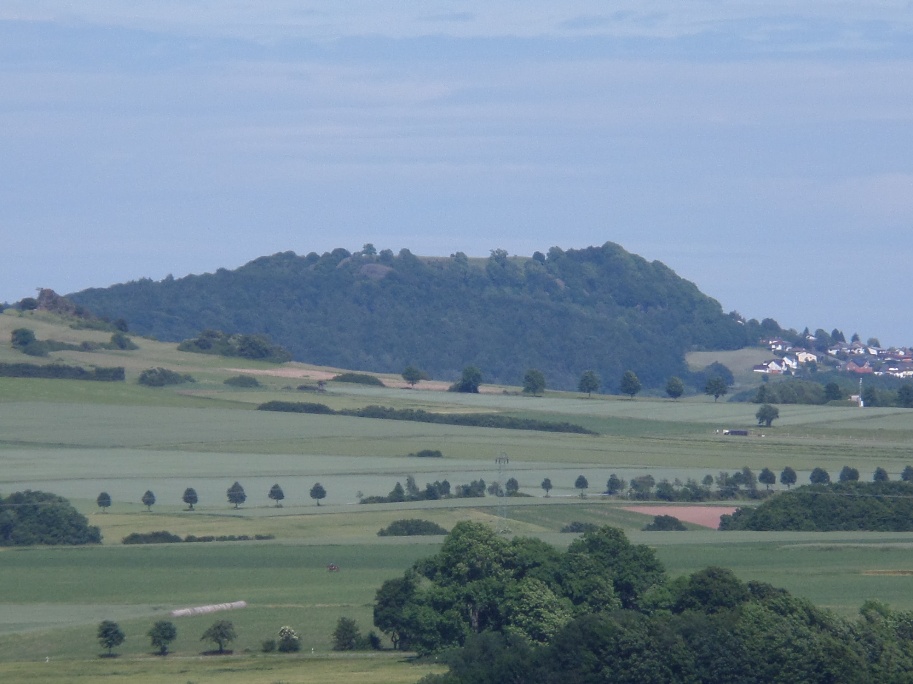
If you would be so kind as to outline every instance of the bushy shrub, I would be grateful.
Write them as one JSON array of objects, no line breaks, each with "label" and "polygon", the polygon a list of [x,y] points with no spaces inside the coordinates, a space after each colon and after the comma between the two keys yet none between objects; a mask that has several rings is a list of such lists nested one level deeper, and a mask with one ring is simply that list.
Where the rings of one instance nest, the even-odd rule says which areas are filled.
[{"label": "bushy shrub", "polygon": [[279,631],[278,651],[286,653],[289,652],[298,652],[301,648],[300,637],[290,626],[283,626]]},{"label": "bushy shrub", "polygon": [[76,366],[54,363],[46,365],[42,365],[23,363],[0,363],[0,377],[12,377],[62,379],[97,381],[123,381],[125,377],[124,367],[99,367],[89,370]]},{"label": "bushy shrub", "polygon": [[122,544],[147,544],[170,543],[177,543],[182,542],[182,538],[167,531],[157,531],[141,533],[135,532],[128,535],[122,539]]},{"label": "bushy shrub", "polygon": [[378,531],[378,536],[410,536],[433,535],[444,535],[448,534],[448,530],[437,524],[431,521],[419,519],[400,519],[392,522],[385,528]]},{"label": "bushy shrub", "polygon": [[578,533],[595,532],[598,528],[597,524],[585,522],[575,521],[562,527],[561,532],[564,533]]},{"label": "bushy shrub", "polygon": [[291,360],[291,354],[281,346],[273,344],[265,335],[258,335],[228,334],[217,330],[204,330],[198,337],[185,340],[178,345],[179,351],[235,357],[281,363]]},{"label": "bushy shrub", "polygon": [[378,378],[372,375],[357,373],[342,373],[331,379],[335,382],[339,382],[352,383],[372,386],[385,387],[384,383]]},{"label": "bushy shrub", "polygon": [[235,387],[244,388],[255,388],[260,386],[260,382],[255,377],[248,375],[237,375],[239,376],[234,376],[225,380],[224,384]]},{"label": "bushy shrub", "polygon": [[676,517],[668,515],[656,515],[654,520],[643,528],[643,531],[686,531],[687,527]]},{"label": "bushy shrub", "polygon": [[196,381],[188,374],[182,374],[165,368],[157,367],[144,370],[140,375],[138,379],[139,384],[152,387],[159,387],[187,383]]},{"label": "bushy shrub", "polygon": [[424,449],[417,452],[408,454],[411,456],[422,458],[440,458],[444,456],[440,450]]}]

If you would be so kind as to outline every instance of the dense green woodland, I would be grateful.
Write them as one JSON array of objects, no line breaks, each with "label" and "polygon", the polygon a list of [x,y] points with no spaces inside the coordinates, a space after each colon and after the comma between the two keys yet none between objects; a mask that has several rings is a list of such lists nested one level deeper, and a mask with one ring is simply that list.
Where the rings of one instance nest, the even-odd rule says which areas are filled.
[{"label": "dense green woodland", "polygon": [[782,492],[754,508],[740,508],[732,516],[722,515],[720,530],[742,530],[843,531],[860,530],[905,532],[913,530],[913,481],[878,481],[872,482],[842,481],[837,483],[807,485],[788,492]]},{"label": "dense green woodland", "polygon": [[621,531],[608,526],[584,533],[564,553],[536,539],[503,539],[484,525],[462,522],[455,527],[436,556],[417,562],[402,578],[386,581],[377,593],[374,611],[375,625],[391,636],[398,647],[436,656],[450,666],[449,673],[424,677],[422,684],[656,683],[735,684],[866,682],[909,682],[913,674],[913,613],[893,611],[878,602],[866,602],[856,619],[843,619],[765,583],[740,581],[730,570],[713,566],[681,578],[669,578],[650,547],[630,544]]},{"label": "dense green woodland", "polygon": [[101,542],[101,534],[98,527],[88,525],[88,520],[73,507],[65,498],[45,492],[27,490],[23,492],[16,492],[5,498],[0,497],[0,546],[59,545],[73,545],[96,544]]},{"label": "dense green woodland", "polygon": [[490,258],[469,260],[462,252],[447,258],[419,258],[407,250],[375,252],[371,245],[355,254],[340,248],[329,253],[300,256],[290,252],[259,258],[237,269],[156,282],[147,279],[69,295],[74,302],[100,316],[126,319],[132,331],[170,342],[192,338],[206,328],[238,334],[265,335],[300,361],[337,367],[399,373],[410,364],[436,378],[452,380],[470,363],[483,371],[483,382],[521,384],[529,368],[542,370],[549,388],[576,389],[582,372],[592,368],[602,379],[601,391],[614,392],[624,371],[632,369],[647,388],[659,388],[674,374],[702,392],[704,378],[691,375],[684,364],[684,352],[696,349],[732,349],[755,343],[763,334],[780,332],[774,322],[741,321],[660,262],[649,262],[612,243],[567,252],[556,247],[528,258],[509,257],[503,250],[494,250]]}]

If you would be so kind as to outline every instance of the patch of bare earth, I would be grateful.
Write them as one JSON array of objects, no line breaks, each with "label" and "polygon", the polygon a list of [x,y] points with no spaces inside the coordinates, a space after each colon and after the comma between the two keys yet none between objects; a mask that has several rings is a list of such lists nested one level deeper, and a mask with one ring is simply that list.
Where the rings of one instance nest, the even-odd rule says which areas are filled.
[{"label": "patch of bare earth", "polygon": [[649,516],[667,515],[675,517],[682,521],[714,529],[718,529],[721,516],[725,514],[733,514],[737,507],[721,506],[668,506],[664,505],[652,506],[626,506],[624,510]]}]

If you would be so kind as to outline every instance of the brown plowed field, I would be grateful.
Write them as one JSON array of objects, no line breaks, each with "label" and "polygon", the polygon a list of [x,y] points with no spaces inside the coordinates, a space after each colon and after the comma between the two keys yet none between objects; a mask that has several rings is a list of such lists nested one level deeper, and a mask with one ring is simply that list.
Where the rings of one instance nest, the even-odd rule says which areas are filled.
[{"label": "brown plowed field", "polygon": [[624,507],[625,510],[650,516],[665,515],[673,516],[682,521],[716,529],[719,525],[720,517],[725,514],[732,514],[737,508],[726,506],[668,506],[664,505],[650,506],[632,506]]}]

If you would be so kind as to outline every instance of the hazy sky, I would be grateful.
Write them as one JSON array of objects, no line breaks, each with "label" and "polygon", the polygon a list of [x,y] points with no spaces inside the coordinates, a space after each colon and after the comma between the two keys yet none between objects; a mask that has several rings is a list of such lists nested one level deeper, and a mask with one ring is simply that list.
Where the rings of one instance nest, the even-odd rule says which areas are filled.
[{"label": "hazy sky", "polygon": [[913,344],[909,299],[913,256],[913,2],[624,0],[547,2],[371,0],[69,1],[3,0],[0,13],[0,299],[13,302],[47,286],[61,293],[148,277],[157,279],[236,267],[259,256],[289,250],[302,254],[373,245],[423,255],[486,255],[497,247],[518,255],[617,242],[630,251],[666,264],[730,310],[795,328],[835,327],[889,344]]}]

